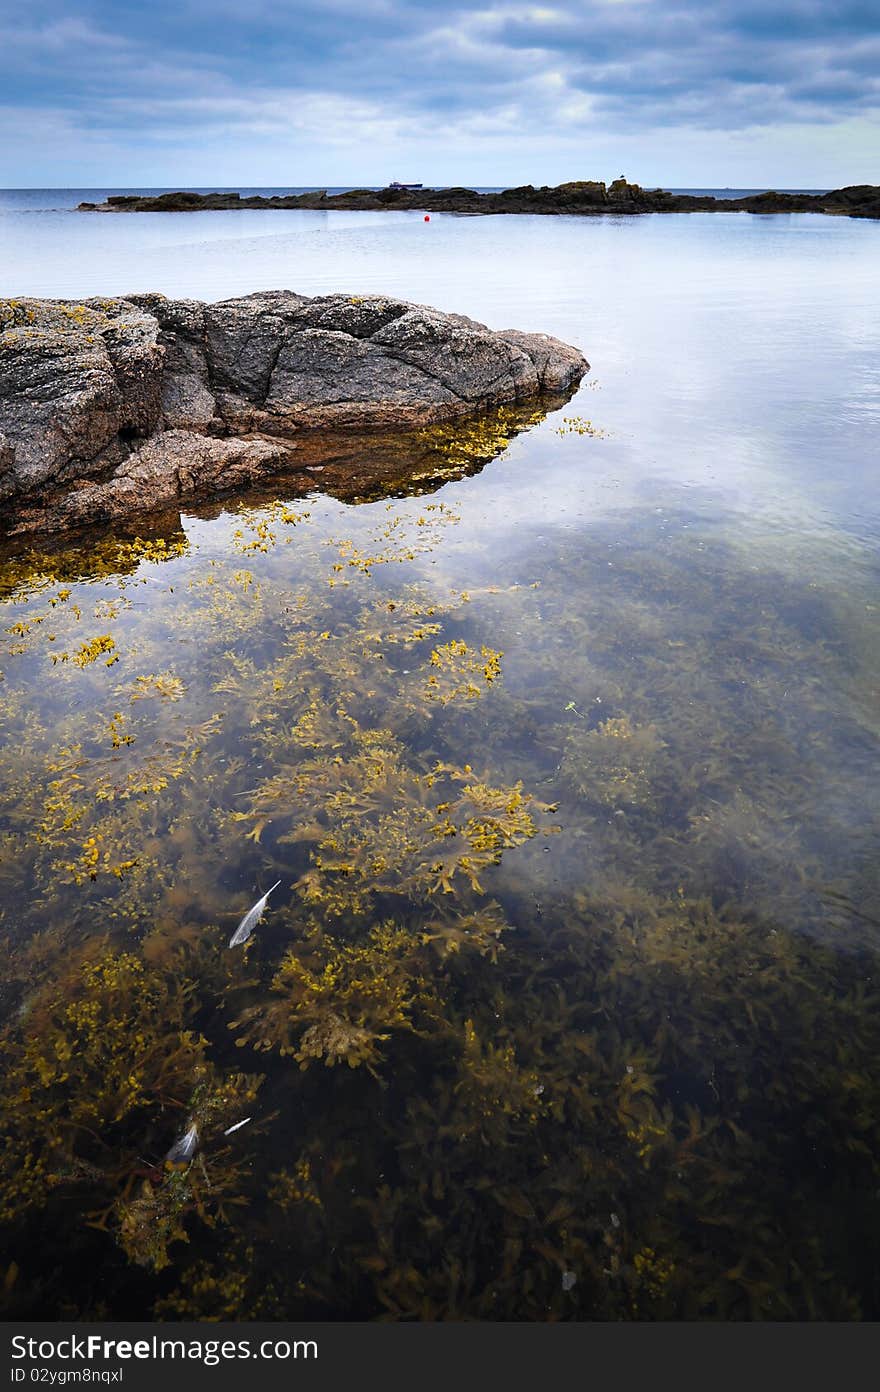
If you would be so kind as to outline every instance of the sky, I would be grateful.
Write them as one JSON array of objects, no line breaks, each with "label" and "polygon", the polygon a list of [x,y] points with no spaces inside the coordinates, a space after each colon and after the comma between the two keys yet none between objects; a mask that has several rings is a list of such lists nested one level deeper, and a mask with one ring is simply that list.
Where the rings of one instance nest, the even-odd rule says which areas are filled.
[{"label": "sky", "polygon": [[431,185],[502,186],[624,176],[649,187],[833,187],[857,182],[880,183],[880,0],[567,0],[535,6],[488,0],[144,0],[0,0],[0,187],[354,186],[416,180]]}]

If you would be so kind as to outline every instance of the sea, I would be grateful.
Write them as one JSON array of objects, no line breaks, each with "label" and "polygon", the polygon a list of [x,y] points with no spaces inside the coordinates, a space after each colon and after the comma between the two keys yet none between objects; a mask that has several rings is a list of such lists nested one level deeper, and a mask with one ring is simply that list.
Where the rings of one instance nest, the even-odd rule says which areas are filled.
[{"label": "sea", "polygon": [[[135,189],[0,190],[0,301],[145,292],[215,301],[265,289],[391,296],[577,344],[591,368],[572,398],[438,430],[405,444],[392,482],[344,491],[295,478],[74,536],[7,543],[0,552],[0,925],[4,1132],[0,1185],[7,1319],[877,1320],[880,1316],[880,292],[877,222],[807,214],[692,213],[600,218],[262,210],[110,216],[75,212],[77,202]],[[227,946],[243,914],[278,881],[246,948]],[[180,1163],[176,1143],[196,1124],[198,1155]],[[365,478],[375,445],[358,443]],[[685,190],[730,198],[757,190]]]}]

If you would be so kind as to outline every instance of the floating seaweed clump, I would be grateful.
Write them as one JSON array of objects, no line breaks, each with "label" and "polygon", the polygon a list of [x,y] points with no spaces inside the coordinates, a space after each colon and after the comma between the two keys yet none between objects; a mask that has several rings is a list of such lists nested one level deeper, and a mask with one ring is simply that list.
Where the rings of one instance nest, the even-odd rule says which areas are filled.
[{"label": "floating seaweed clump", "polygon": [[185,683],[173,673],[167,671],[159,674],[139,675],[129,687],[117,688],[116,694],[128,694],[131,703],[145,699],[158,697],[172,701],[180,701],[186,693]]},{"label": "floating seaweed clump", "polygon": [[412,591],[407,596],[380,600],[363,609],[358,617],[358,635],[364,644],[381,649],[398,645],[408,649],[435,637],[442,632],[442,618],[457,606],[456,602],[429,598]]},{"label": "floating seaweed clump", "polygon": [[254,1244],[239,1238],[226,1244],[222,1255],[215,1260],[198,1259],[183,1267],[178,1285],[169,1293],[159,1298],[153,1308],[154,1318],[160,1321],[240,1322],[243,1310],[252,1318],[278,1321],[288,1319],[294,1302],[305,1287],[301,1280],[293,1283],[294,1290],[279,1288],[278,1275],[260,1270]]},{"label": "floating seaweed clump", "polygon": [[473,1020],[467,1019],[464,1026],[459,1078],[454,1087],[457,1105],[470,1119],[467,1133],[477,1135],[486,1146],[509,1141],[508,1118],[523,1118],[530,1124],[536,1124],[541,1108],[542,1087],[536,1072],[522,1068],[517,1062],[515,1048],[510,1044],[497,1045],[489,1041],[480,1041]]},{"label": "floating seaweed clump", "polygon": [[469,699],[479,698],[487,687],[501,675],[501,653],[495,651],[484,644],[477,653],[469,649],[464,640],[454,640],[433,649],[429,659],[431,669],[425,685],[425,695],[431,700],[435,700],[444,705],[461,697]]},{"label": "floating seaweed clump", "polygon": [[572,434],[594,438],[604,438],[607,433],[595,425],[592,421],[581,416],[567,416],[562,418],[562,425],[556,428],[555,433],[561,436]]},{"label": "floating seaweed clump", "polygon": [[438,764],[422,775],[405,766],[401,743],[387,731],[354,729],[351,754],[347,759],[340,754],[301,762],[287,773],[275,774],[250,795],[250,807],[232,815],[235,821],[252,824],[256,839],[272,823],[278,844],[308,845],[312,864],[298,879],[296,888],[304,903],[332,916],[366,913],[378,895],[394,894],[423,900],[438,894],[453,894],[461,881],[478,894],[484,890],[479,875],[499,862],[503,851],[533,837],[538,829],[530,809],[549,813],[554,809],[523,792],[521,785],[497,789],[477,780],[471,768]]},{"label": "floating seaweed clump", "polygon": [[292,1170],[284,1169],[273,1176],[273,1184],[269,1191],[269,1198],[283,1210],[287,1211],[296,1206],[303,1205],[310,1205],[320,1210],[323,1206],[319,1189],[315,1182],[310,1161],[307,1155],[302,1155]]},{"label": "floating seaweed clump", "polygon": [[189,1091],[194,1072],[203,1065],[205,1042],[192,1027],[194,983],[149,971],[134,953],[113,951],[98,943],[72,952],[67,961],[54,963],[54,977],[30,1000],[26,1014],[9,1022],[0,1041],[4,1062],[2,1089],[4,1114],[2,1211],[6,1219],[48,1195],[84,1164],[97,1168],[121,1163],[115,1148],[135,1114],[174,1104],[182,1089]]},{"label": "floating seaweed clump", "polygon": [[473,951],[494,961],[502,949],[501,937],[511,927],[497,901],[488,901],[469,911],[463,906],[445,907],[442,902],[433,907],[421,930],[421,939],[442,958],[465,951]]},{"label": "floating seaweed clump", "polygon": [[546,414],[545,410],[526,407],[502,407],[470,421],[456,422],[454,428],[447,425],[428,426],[415,433],[414,442],[417,447],[427,448],[429,452],[428,471],[424,476],[436,479],[461,477],[502,452],[509,445],[511,436],[540,422]]},{"label": "floating seaweed clump", "polygon": [[[293,527],[309,518],[309,512],[297,512],[283,502],[277,500],[254,509],[243,509],[238,516],[239,525],[233,532],[234,549],[241,554],[258,552],[267,553],[278,540],[277,526]],[[291,539],[289,535],[284,540],[289,543]]]},{"label": "floating seaweed clump", "polygon": [[323,1061],[328,1067],[343,1061],[353,1068],[364,1063],[372,1072],[381,1056],[378,1046],[389,1038],[391,1031],[412,1028],[412,1016],[427,986],[412,958],[416,944],[409,933],[389,922],[373,927],[363,942],[354,944],[325,939],[309,948],[288,951],[272,979],[269,999],[247,1009],[231,1027],[239,1032],[237,1042],[263,1050],[277,1048],[281,1056],[291,1054],[304,1070],[313,1061]]},{"label": "floating seaweed clump", "polygon": [[660,755],[665,745],[654,725],[634,726],[628,716],[607,718],[594,728],[575,728],[567,735],[561,767],[561,777],[581,799],[615,807],[637,807],[655,802],[655,788],[661,766]]},{"label": "floating seaweed clump", "polygon": [[86,667],[100,658],[104,659],[104,665],[111,666],[119,660],[119,656],[116,650],[116,643],[112,636],[104,633],[80,645],[79,649],[75,653],[61,652],[51,654],[53,663],[70,661],[76,667]]},{"label": "floating seaweed clump", "polygon": [[[247,1204],[245,1164],[232,1159],[232,1145],[223,1142],[225,1124],[254,1103],[262,1078],[231,1073],[224,1078],[209,1074],[201,1079],[190,1097],[187,1114],[199,1137],[199,1149],[188,1163],[172,1164],[166,1160],[165,1169],[143,1178],[139,1191],[131,1196],[126,1190],[101,1217],[100,1225],[109,1224],[130,1261],[158,1272],[173,1262],[168,1248],[179,1242],[188,1243],[193,1218],[212,1229],[218,1222],[229,1227],[235,1209]],[[206,1143],[210,1154],[205,1158]]]}]

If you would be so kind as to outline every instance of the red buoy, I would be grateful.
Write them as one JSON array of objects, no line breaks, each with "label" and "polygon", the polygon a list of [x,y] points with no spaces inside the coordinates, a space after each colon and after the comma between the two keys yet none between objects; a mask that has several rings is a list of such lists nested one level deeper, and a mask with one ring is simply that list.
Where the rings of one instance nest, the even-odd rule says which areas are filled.
[{"label": "red buoy", "polygon": [[426,214],[424,218],[425,223],[430,221],[430,216]]}]

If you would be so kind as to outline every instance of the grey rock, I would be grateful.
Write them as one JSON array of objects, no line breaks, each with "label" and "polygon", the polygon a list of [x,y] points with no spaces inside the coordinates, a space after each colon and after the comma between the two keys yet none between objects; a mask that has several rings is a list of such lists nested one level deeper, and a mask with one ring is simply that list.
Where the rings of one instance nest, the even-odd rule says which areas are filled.
[{"label": "grey rock", "polygon": [[111,309],[104,301],[95,310],[106,318],[99,332],[112,368],[120,398],[118,433],[142,437],[150,434],[160,420],[163,368],[165,353],[157,344],[157,326],[153,317],[127,307],[121,302]]},{"label": "grey rock", "polygon": [[161,502],[199,492],[206,488],[226,490],[248,484],[272,469],[281,467],[290,457],[291,445],[262,438],[215,438],[188,431],[172,430],[157,435],[130,456],[116,472],[114,481],[121,493],[147,489],[152,497],[161,491]]},{"label": "grey rock", "polygon": [[0,495],[20,516],[60,517],[62,522],[117,515],[191,493],[230,488],[285,465],[294,440],[305,431],[388,431],[439,423],[501,404],[523,402],[544,392],[567,393],[588,369],[579,351],[545,335],[492,331],[477,321],[388,297],[332,295],[310,299],[289,291],[267,291],[210,305],[151,294],[87,301],[0,300]]},{"label": "grey rock", "polygon": [[511,352],[511,345],[482,326],[465,326],[431,310],[412,308],[373,336],[371,342],[383,348],[401,363],[417,367],[429,380],[439,384],[463,402],[501,404],[538,392],[537,375],[533,364],[526,353],[518,348]]},{"label": "grey rock", "polygon": [[208,431],[216,423],[222,427],[222,421],[218,415],[216,400],[207,387],[203,376],[195,371],[167,372],[163,385],[161,405],[163,422],[167,428],[195,429]]},{"label": "grey rock", "polygon": [[49,509],[39,500],[25,500],[17,512],[15,531],[22,532],[44,527],[55,529],[109,521],[143,509],[147,499],[149,507],[159,507],[199,493],[222,491],[248,486],[266,474],[277,471],[289,461],[292,446],[281,442],[247,438],[223,439],[181,430],[161,432],[135,451],[105,481],[80,480],[52,500]]},{"label": "grey rock", "polygon": [[236,392],[253,402],[265,399],[272,373],[279,354],[296,322],[296,311],[308,301],[290,291],[260,293],[236,300],[226,301],[204,307],[211,383]]},{"label": "grey rock", "polygon": [[203,430],[223,429],[223,422],[218,416],[215,399],[208,386],[210,375],[207,340],[206,307],[202,302],[191,300],[170,301],[160,294],[132,295],[128,300],[149,313],[158,322],[161,342],[165,352],[161,399],[162,422],[168,428]]},{"label": "grey rock", "polygon": [[537,375],[538,387],[542,392],[564,393],[577,383],[583,374],[572,356],[572,350],[558,340],[544,334],[529,334],[514,330],[505,330],[498,335],[504,342],[521,350],[532,363]]},{"label": "grey rock", "polygon": [[332,295],[318,297],[304,302],[297,314],[297,322],[304,327],[330,330],[344,333],[359,339],[369,338],[394,320],[405,314],[411,307],[408,302],[381,296],[364,297],[354,296]]},{"label": "grey rock", "polygon": [[6,440],[5,458],[0,455],[0,500],[31,491],[49,482],[106,468],[106,452],[129,436],[149,434],[159,422],[163,350],[158,344],[158,324],[139,310],[120,301],[75,303],[31,300],[0,301],[0,429]]},{"label": "grey rock", "polygon": [[270,381],[265,405],[278,417],[297,427],[319,410],[321,425],[355,405],[357,418],[374,425],[390,406],[404,414],[411,406],[424,411],[441,404],[453,410],[457,396],[430,375],[376,347],[381,334],[368,341],[330,330],[305,328],[290,337],[281,350]]}]

